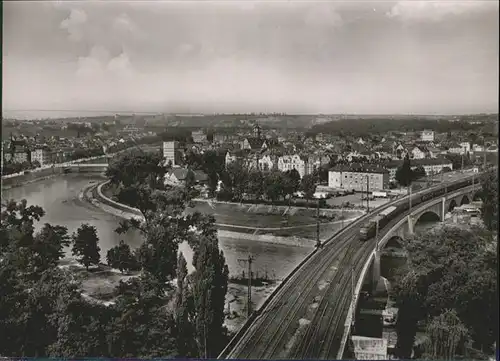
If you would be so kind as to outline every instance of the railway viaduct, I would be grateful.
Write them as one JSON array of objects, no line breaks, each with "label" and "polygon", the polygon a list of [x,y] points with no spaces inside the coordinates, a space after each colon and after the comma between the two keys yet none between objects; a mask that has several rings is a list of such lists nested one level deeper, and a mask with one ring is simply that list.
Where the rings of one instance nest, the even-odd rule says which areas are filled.
[{"label": "railway viaduct", "polygon": [[428,217],[444,223],[446,213],[450,212],[457,206],[469,203],[478,198],[480,188],[480,184],[474,184],[474,185],[460,189],[444,196],[424,203],[412,208],[411,213],[404,217],[389,229],[381,233],[374,250],[368,259],[362,271],[357,283],[353,297],[344,326],[345,327],[340,349],[339,348],[337,359],[342,359],[347,339],[351,333],[351,328],[354,324],[354,310],[356,309],[359,296],[362,287],[365,282],[371,282],[371,285],[377,285],[381,276],[380,260],[381,254],[385,247],[401,247],[400,241],[410,238],[415,232],[415,226],[424,218]]}]

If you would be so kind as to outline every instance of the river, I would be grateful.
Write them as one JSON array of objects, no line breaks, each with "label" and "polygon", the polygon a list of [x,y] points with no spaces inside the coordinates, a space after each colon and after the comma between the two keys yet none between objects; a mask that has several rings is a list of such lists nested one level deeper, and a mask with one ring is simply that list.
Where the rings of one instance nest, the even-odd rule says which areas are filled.
[{"label": "river", "polygon": [[[101,256],[104,263],[107,251],[123,240],[133,248],[138,247],[142,242],[142,236],[137,232],[129,232],[123,235],[119,235],[113,231],[119,226],[120,218],[105,212],[78,198],[83,187],[94,181],[103,180],[95,175],[68,174],[53,178],[39,181],[20,187],[2,191],[2,201],[13,198],[17,200],[26,199],[29,205],[39,205],[47,212],[36,228],[40,228],[44,223],[57,224],[67,227],[70,233],[74,232],[82,223],[88,223],[96,227],[100,240]],[[312,250],[312,243],[301,246],[292,246],[251,240],[235,237],[229,237],[219,236],[219,245],[224,252],[231,275],[239,275],[246,268],[237,260],[247,258],[250,253],[255,257],[252,268],[260,275],[266,273],[271,277],[282,279]],[[181,248],[189,263],[192,258],[192,253],[188,246],[183,244]]]}]

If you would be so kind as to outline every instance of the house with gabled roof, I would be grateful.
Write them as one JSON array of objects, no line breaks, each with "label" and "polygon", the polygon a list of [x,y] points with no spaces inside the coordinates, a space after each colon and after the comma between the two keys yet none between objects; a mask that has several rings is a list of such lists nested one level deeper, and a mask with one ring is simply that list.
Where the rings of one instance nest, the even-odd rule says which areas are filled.
[{"label": "house with gabled roof", "polygon": [[264,150],[268,148],[267,141],[266,139],[257,138],[253,137],[246,137],[241,143],[241,149],[244,150]]},{"label": "house with gabled roof", "polygon": [[[190,170],[187,168],[174,168],[165,174],[165,183],[170,183],[178,185],[182,185],[185,181],[188,174]],[[194,175],[196,184],[205,184],[208,180],[208,175],[204,172],[200,170],[192,170]]]},{"label": "house with gabled roof", "polygon": [[293,169],[297,170],[301,178],[307,173],[307,166],[308,158],[304,156],[297,154],[291,155],[285,155],[278,158],[278,170],[285,172]]},{"label": "house with gabled roof", "polygon": [[430,157],[430,153],[427,147],[423,146],[419,145],[421,146],[414,146],[411,151],[411,157],[414,159],[424,159]]}]

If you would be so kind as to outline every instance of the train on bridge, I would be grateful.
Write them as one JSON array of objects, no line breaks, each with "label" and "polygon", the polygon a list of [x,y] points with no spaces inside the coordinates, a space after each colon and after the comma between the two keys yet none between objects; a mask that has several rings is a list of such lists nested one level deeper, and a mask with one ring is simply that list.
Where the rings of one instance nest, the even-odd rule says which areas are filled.
[{"label": "train on bridge", "polygon": [[459,182],[452,184],[447,187],[442,187],[442,185],[437,186],[435,190],[421,194],[418,193],[412,196],[411,195],[411,200],[405,199],[398,202],[393,206],[387,208],[375,216],[366,221],[361,227],[359,233],[359,239],[364,242],[376,236],[377,230],[383,228],[392,220],[399,215],[409,210],[411,204],[412,207],[440,196],[443,196],[447,193],[472,185],[473,179],[470,178]]}]

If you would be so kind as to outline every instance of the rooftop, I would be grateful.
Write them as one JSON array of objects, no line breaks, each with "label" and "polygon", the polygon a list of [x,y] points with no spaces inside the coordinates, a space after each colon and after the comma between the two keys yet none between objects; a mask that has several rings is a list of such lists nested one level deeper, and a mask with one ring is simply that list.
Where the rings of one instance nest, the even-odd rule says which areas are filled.
[{"label": "rooftop", "polygon": [[352,163],[354,164],[346,165],[339,165],[332,168],[331,171],[344,172],[370,173],[387,173],[388,171],[384,168],[381,166],[377,164],[360,164]]}]

